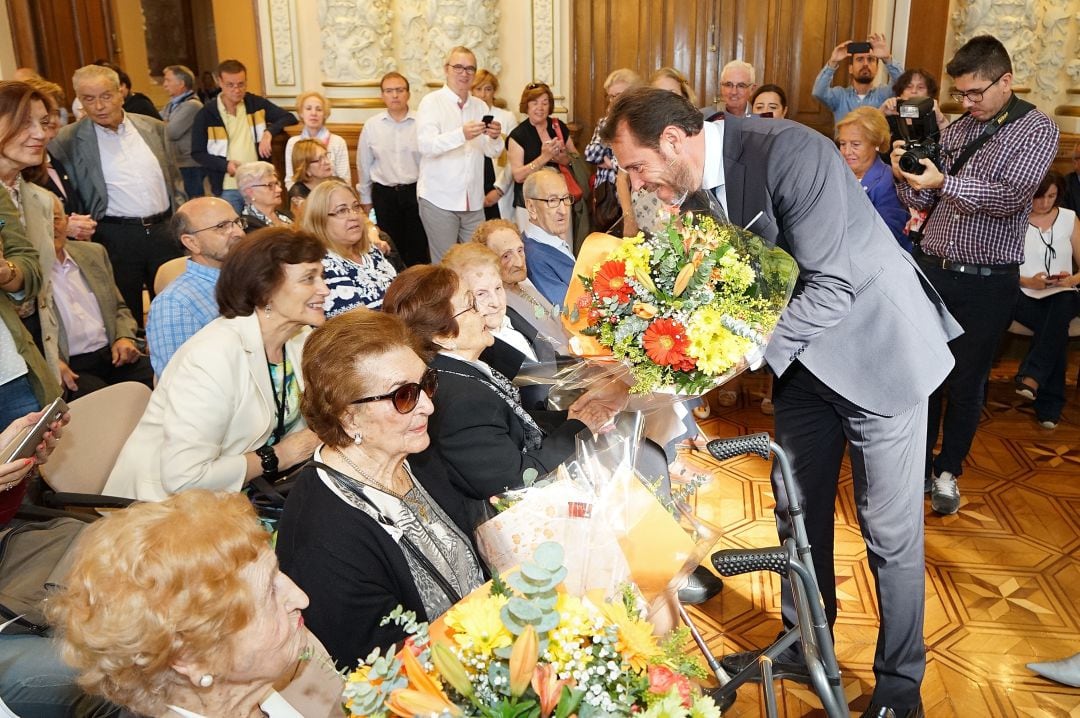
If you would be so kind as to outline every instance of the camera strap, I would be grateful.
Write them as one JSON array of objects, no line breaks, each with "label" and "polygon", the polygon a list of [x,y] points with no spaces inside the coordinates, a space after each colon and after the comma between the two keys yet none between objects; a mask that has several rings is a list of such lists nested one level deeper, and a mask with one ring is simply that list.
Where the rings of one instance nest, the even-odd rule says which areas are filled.
[{"label": "camera strap", "polygon": [[[995,134],[1005,125],[1019,119],[1035,108],[1035,105],[1024,100],[1014,94],[1006,107],[987,123],[980,135],[966,145],[949,169],[948,174],[955,176],[979,149]],[[928,228],[931,215],[940,202],[940,198],[927,212],[920,229]],[[965,113],[957,120],[967,117],[971,113]]]},{"label": "camera strap", "polygon": [[973,155],[1002,127],[1022,117],[1035,108],[1033,104],[1023,100],[1014,94],[1004,109],[988,122],[979,136],[965,146],[950,168],[949,175],[956,175]]}]

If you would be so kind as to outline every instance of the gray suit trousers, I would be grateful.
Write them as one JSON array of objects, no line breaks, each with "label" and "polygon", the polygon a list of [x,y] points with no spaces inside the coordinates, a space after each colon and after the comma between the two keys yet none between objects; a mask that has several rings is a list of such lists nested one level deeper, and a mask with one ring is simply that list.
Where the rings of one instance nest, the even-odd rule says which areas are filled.
[{"label": "gray suit trousers", "polygon": [[[789,455],[806,522],[815,570],[830,625],[836,621],[837,609],[834,551],[835,509],[838,479],[845,446],[849,448],[856,508],[871,571],[875,577],[880,614],[880,626],[874,663],[876,682],[873,700],[889,706],[915,706],[919,701],[919,690],[925,669],[925,650],[923,636],[925,580],[923,521],[926,398],[900,415],[888,417],[869,413],[830,389],[797,361],[774,384],[776,441]],[[781,541],[792,534],[787,517],[788,500],[778,468],[774,466],[772,481],[776,499],[776,519]],[[782,599],[785,624],[792,625],[796,615],[789,585],[785,578]]]}]

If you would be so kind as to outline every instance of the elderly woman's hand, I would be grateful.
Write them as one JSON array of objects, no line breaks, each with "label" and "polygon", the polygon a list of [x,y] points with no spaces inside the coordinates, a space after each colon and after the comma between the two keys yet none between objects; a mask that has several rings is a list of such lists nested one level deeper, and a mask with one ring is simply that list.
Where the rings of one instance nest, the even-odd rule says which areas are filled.
[{"label": "elderly woman's hand", "polygon": [[[36,449],[35,456],[23,459],[17,459],[0,465],[0,493],[16,486],[27,475],[34,465],[44,464],[53,450],[62,433],[62,426],[70,422],[70,414],[66,413],[60,419],[52,424]],[[7,447],[23,429],[33,426],[42,415],[42,411],[31,413],[12,422],[0,435],[0,447]]]},{"label": "elderly woman's hand", "polygon": [[288,434],[275,446],[275,452],[278,457],[280,468],[286,468],[297,465],[311,458],[320,441],[317,436],[311,429],[306,428],[299,431]]},{"label": "elderly woman's hand", "polygon": [[594,433],[598,433],[602,427],[612,419],[616,412],[610,407],[599,401],[589,401],[582,403],[580,397],[567,412],[568,419],[575,419],[584,423]]}]

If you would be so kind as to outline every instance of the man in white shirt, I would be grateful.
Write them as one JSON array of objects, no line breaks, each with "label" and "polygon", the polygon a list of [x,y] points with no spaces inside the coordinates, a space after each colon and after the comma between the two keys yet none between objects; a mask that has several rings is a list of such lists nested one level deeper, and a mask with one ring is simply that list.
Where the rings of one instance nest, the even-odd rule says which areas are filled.
[{"label": "man in white shirt", "polygon": [[75,212],[91,215],[97,222],[94,240],[106,246],[113,268],[116,285],[139,325],[143,319],[142,291],[145,285],[152,299],[154,278],[160,264],[181,255],[181,249],[169,230],[168,221],[174,210],[183,200],[182,181],[166,138],[164,122],[145,116],[125,113],[118,75],[111,68],[89,65],[74,71],[73,87],[87,114],[80,122],[64,127],[49,145],[49,151],[68,171],[68,182],[75,195],[69,198]]},{"label": "man in white shirt", "polygon": [[703,110],[707,121],[713,121],[719,119],[725,112],[737,116],[749,116],[753,113],[749,100],[757,86],[755,79],[755,70],[753,65],[741,60],[732,60],[723,67],[720,78],[720,90],[724,103],[723,109],[710,107]]},{"label": "man in white shirt", "polygon": [[417,137],[421,156],[417,191],[420,215],[428,239],[431,261],[438,262],[453,243],[468,241],[475,230],[484,220],[483,157],[497,158],[504,148],[500,125],[496,120],[485,124],[482,118],[489,113],[486,103],[470,94],[471,83],[477,68],[476,56],[467,48],[459,46],[451,50],[445,64],[446,85],[422,98],[417,115]]},{"label": "man in white shirt", "polygon": [[381,79],[380,92],[387,109],[370,119],[363,128],[357,149],[358,189],[365,214],[375,209],[377,225],[389,234],[403,262],[408,266],[430,262],[428,242],[420,217],[417,195],[420,155],[417,140],[417,120],[409,109],[410,89],[408,80],[398,72],[389,72]]}]

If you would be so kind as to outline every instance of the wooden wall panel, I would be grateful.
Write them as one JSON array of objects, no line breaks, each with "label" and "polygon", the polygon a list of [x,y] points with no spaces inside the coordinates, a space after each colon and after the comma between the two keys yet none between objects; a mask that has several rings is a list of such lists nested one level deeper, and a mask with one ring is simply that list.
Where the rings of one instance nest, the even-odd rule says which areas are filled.
[{"label": "wooden wall panel", "polygon": [[[789,93],[790,116],[831,135],[832,115],[810,96],[814,79],[839,41],[868,36],[871,0],[572,0],[575,124],[582,128],[579,146],[587,142],[597,119],[607,111],[602,82],[609,72],[620,67],[631,67],[646,77],[660,66],[671,65],[686,73],[698,95],[700,106],[717,103],[720,68],[731,59],[745,59],[756,67],[759,82],[772,82],[783,86]],[[845,72],[836,80],[846,82]]]}]

